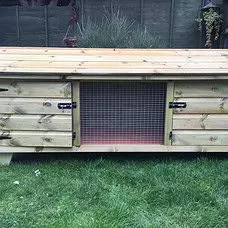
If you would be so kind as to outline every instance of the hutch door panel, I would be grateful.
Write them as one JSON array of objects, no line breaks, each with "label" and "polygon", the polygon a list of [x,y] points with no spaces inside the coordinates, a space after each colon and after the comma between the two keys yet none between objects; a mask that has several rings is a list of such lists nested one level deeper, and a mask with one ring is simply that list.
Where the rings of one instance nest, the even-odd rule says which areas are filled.
[{"label": "hutch door panel", "polygon": [[201,82],[197,81],[192,81],[190,82],[176,82],[174,92],[174,101],[179,102],[186,103],[186,108],[177,108],[173,110],[173,122],[172,145],[181,145],[186,146],[190,145],[203,146],[228,146],[228,81],[205,81]]},{"label": "hutch door panel", "polygon": [[65,109],[65,104],[72,104],[71,87],[71,83],[67,82],[37,82],[3,81],[0,86],[0,146],[20,146],[24,147],[28,146],[51,147],[72,147],[72,109]]}]

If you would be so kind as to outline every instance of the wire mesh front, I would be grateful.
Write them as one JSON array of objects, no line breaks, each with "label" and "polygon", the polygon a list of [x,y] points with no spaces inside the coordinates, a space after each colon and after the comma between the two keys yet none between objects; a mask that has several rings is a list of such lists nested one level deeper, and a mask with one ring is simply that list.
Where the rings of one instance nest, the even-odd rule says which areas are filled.
[{"label": "wire mesh front", "polygon": [[163,144],[164,138],[165,101],[166,93],[166,83],[127,82],[81,82],[80,91],[81,128],[81,143],[84,144]]}]

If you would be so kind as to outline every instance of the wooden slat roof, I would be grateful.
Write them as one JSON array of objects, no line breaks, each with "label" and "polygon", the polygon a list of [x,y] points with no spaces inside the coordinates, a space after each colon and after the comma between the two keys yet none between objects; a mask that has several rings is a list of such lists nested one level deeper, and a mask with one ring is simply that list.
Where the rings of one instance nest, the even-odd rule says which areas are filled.
[{"label": "wooden slat roof", "polygon": [[34,47],[0,47],[0,73],[7,73],[56,74],[94,75],[105,74],[122,74],[126,75],[143,74],[154,74],[177,75],[181,74],[194,75],[228,75],[228,49],[140,49],[98,49],[56,48]]}]

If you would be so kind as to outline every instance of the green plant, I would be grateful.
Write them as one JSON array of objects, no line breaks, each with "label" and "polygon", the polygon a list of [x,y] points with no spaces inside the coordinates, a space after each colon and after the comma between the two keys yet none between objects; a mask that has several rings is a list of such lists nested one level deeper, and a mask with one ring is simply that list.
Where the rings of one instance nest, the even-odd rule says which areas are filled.
[{"label": "green plant", "polygon": [[222,15],[218,13],[212,8],[209,9],[209,10],[202,13],[200,18],[196,19],[196,20],[199,24],[199,29],[201,32],[203,23],[205,23],[206,35],[206,42],[205,46],[211,48],[213,42],[219,39],[219,37],[223,20],[222,17]]},{"label": "green plant", "polygon": [[144,29],[136,26],[134,21],[129,20],[125,15],[122,15],[119,9],[111,7],[110,11],[106,10],[99,23],[88,18],[83,26],[78,25],[77,42],[77,47],[98,48],[155,48],[162,47],[162,43],[159,37],[155,34],[149,32],[146,28]]}]

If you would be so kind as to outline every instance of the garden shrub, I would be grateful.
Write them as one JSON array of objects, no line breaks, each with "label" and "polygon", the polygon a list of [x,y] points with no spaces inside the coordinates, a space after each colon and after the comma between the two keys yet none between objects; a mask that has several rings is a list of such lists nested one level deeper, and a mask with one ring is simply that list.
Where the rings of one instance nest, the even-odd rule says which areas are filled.
[{"label": "garden shrub", "polygon": [[120,9],[112,10],[110,12],[106,11],[99,22],[87,18],[85,24],[80,27],[78,23],[77,42],[77,47],[92,48],[159,48],[164,46],[159,36],[151,32],[145,27],[136,26],[135,22],[128,19],[125,15],[121,14]]}]

